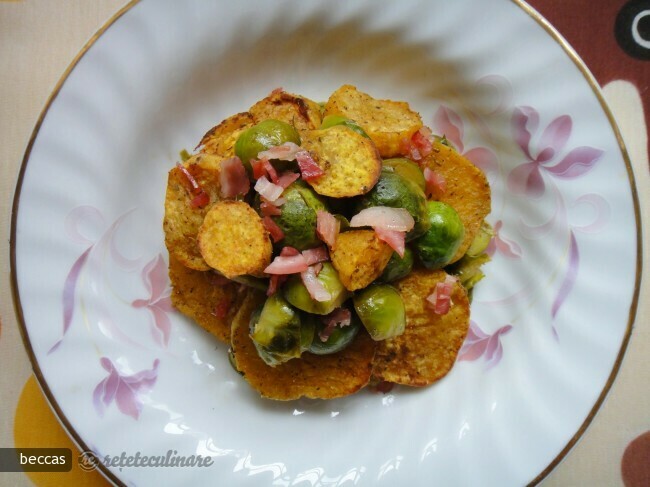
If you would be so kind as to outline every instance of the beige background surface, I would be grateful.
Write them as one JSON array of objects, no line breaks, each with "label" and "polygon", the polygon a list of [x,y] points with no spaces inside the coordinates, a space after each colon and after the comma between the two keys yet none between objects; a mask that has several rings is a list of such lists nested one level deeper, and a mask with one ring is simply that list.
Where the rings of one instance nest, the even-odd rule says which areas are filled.
[{"label": "beige background surface", "polygon": [[[2,323],[0,334],[0,447],[14,446],[14,420],[19,396],[31,374],[31,367],[20,338],[12,303],[9,269],[9,235],[12,198],[18,170],[33,128],[50,94],[64,71],[89,38],[124,4],[123,0],[21,0],[9,2],[0,0],[0,161],[2,177],[0,183],[0,315]],[[545,480],[544,485],[553,486],[581,485],[606,486],[622,485],[620,470],[621,457],[627,443],[650,428],[650,319],[648,273],[646,265],[639,309],[630,344],[619,374],[606,401],[590,427],[569,455]],[[605,95],[619,121],[635,170],[645,228],[650,222],[650,179],[648,171],[647,132],[637,90],[628,83],[617,81],[604,87]],[[0,485],[30,485],[30,480],[22,474],[0,474]],[[650,255],[647,237],[644,241],[644,255]]]}]

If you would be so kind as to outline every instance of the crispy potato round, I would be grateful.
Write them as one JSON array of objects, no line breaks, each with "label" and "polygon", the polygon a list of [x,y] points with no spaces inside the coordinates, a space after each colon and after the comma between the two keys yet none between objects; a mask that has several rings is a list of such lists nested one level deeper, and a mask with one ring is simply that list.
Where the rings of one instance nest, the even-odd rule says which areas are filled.
[{"label": "crispy potato round", "polygon": [[267,366],[259,356],[249,333],[249,321],[251,313],[264,302],[265,297],[261,292],[249,292],[232,323],[232,349],[236,367],[253,388],[266,398],[278,400],[293,400],[302,397],[318,399],[329,399],[349,395],[363,388],[370,380],[371,366],[376,346],[375,342],[368,336],[365,330],[361,330],[351,345],[339,352],[328,355],[316,355],[304,352],[300,359],[293,359],[274,367]]},{"label": "crispy potato round", "polygon": [[224,120],[218,125],[209,130],[203,137],[201,141],[197,147],[201,147],[201,153],[218,155],[224,158],[234,157],[235,153],[234,146],[240,134],[248,128],[254,125],[254,120],[251,114],[247,112],[243,112],[234,115]]},{"label": "crispy potato round", "polygon": [[263,276],[263,271],[270,263],[272,252],[272,246],[268,232],[265,228],[260,217],[247,203],[239,201],[220,201],[214,205],[206,215],[198,234],[198,241],[201,254],[208,265],[228,278],[244,275]]},{"label": "crispy potato round", "polygon": [[334,247],[330,252],[332,263],[339,275],[340,280],[347,289],[352,291],[364,288],[380,276],[391,258],[393,251],[389,245],[379,239],[373,230],[351,230],[339,234]]},{"label": "crispy potato round", "polygon": [[165,202],[165,213],[163,223],[166,247],[171,255],[185,266],[197,270],[204,271],[210,269],[201,255],[197,242],[197,235],[205,216],[212,205],[220,199],[220,158],[212,155],[200,154],[191,157],[183,165],[196,180],[200,186],[209,195],[210,203],[202,208],[192,207],[191,203],[194,197],[189,180],[177,166],[169,170]]},{"label": "crispy potato round", "polygon": [[230,324],[241,303],[242,294],[238,292],[239,285],[233,282],[223,283],[213,271],[197,271],[188,268],[174,258],[170,256],[169,263],[169,276],[172,288],[171,300],[174,307],[182,313],[195,321],[203,328],[224,343],[230,343]]},{"label": "crispy potato round", "polygon": [[315,102],[307,98],[282,91],[278,91],[272,93],[252,106],[249,111],[252,115],[256,123],[269,119],[279,120],[287,123],[293,126],[299,131],[310,130],[318,128],[321,123],[321,119],[320,106]]},{"label": "crispy potato round", "polygon": [[465,235],[459,248],[450,263],[456,262],[464,255],[481,228],[482,223],[491,210],[491,193],[489,184],[484,173],[470,161],[453,149],[445,145],[435,142],[431,153],[422,162],[422,167],[428,167],[446,180],[446,190],[437,199],[453,207],[461,219],[465,228]]},{"label": "crispy potato round", "polygon": [[308,181],[315,191],[321,195],[339,198],[356,196],[367,193],[376,184],[381,172],[382,162],[372,141],[343,125],[338,125],[327,129],[304,132],[302,136],[302,146],[309,151],[313,159],[326,174]]},{"label": "crispy potato round", "polygon": [[405,278],[397,282],[395,286],[402,297],[406,312],[406,329],[402,335],[379,343],[373,366],[373,377],[380,380],[412,386],[426,386],[442,378],[454,365],[458,352],[464,341],[469,328],[470,307],[466,291],[459,283],[455,284],[451,299],[453,303],[448,313],[444,315],[435,314],[425,299],[435,291],[436,284],[445,280],[447,274],[441,270],[417,269]]},{"label": "crispy potato round", "polygon": [[365,131],[375,144],[382,158],[388,158],[402,155],[401,151],[404,140],[408,141],[423,125],[420,115],[409,107],[408,103],[388,100],[379,100],[359,91],[353,85],[343,85],[331,95],[325,107],[324,116],[331,115],[340,115],[356,121]]}]

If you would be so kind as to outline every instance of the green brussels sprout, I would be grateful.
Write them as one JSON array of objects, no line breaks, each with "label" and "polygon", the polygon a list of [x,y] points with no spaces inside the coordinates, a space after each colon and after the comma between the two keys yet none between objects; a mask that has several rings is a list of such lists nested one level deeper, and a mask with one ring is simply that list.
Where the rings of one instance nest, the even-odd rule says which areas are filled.
[{"label": "green brussels sprout", "polygon": [[493,231],[491,226],[488,222],[484,220],[476,236],[465,254],[471,257],[476,257],[482,254],[487,248],[493,236]]},{"label": "green brussels sprout", "polygon": [[405,247],[404,257],[401,257],[394,251],[389,261],[379,279],[380,281],[387,282],[393,282],[406,276],[411,272],[414,262],[414,253],[409,247]]},{"label": "green brussels sprout", "polygon": [[392,171],[418,185],[424,192],[426,188],[426,183],[423,172],[417,164],[406,158],[393,158],[391,159],[387,159],[383,161],[383,169]]},{"label": "green brussels sprout", "polygon": [[284,122],[276,120],[270,119],[261,122],[249,128],[240,134],[235,144],[235,153],[241,160],[248,171],[251,171],[250,160],[258,158],[258,153],[267,150],[272,147],[280,145],[286,142],[292,142],[298,145],[301,143],[300,136],[294,127]]},{"label": "green brussels sprout", "polygon": [[303,311],[314,314],[324,315],[328,314],[338,307],[349,297],[349,293],[340,280],[337,272],[330,262],[326,262],[318,275],[317,279],[331,295],[331,299],[327,301],[321,302],[314,300],[310,295],[299,275],[295,275],[290,278],[284,286],[284,294],[286,299],[290,304]]},{"label": "green brussels sprout", "polygon": [[338,115],[327,115],[322,121],[320,129],[326,129],[338,125],[342,125],[347,127],[361,135],[368,139],[369,137],[366,132],[354,121],[345,117]]},{"label": "green brussels sprout", "polygon": [[427,218],[427,201],[423,190],[414,183],[394,172],[386,171],[382,171],[379,179],[377,183],[370,192],[358,199],[356,211],[358,212],[366,208],[379,206],[383,206],[395,208],[405,208],[411,215],[415,222],[415,226],[406,236],[407,241],[413,240],[426,232],[429,228],[430,224]]},{"label": "green brussels sprout", "polygon": [[485,276],[482,270],[482,266],[486,263],[490,261],[490,257],[484,253],[474,257],[470,256],[467,254],[457,262],[446,268],[449,273],[455,275],[459,278],[461,284],[469,291]]},{"label": "green brussels sprout", "polygon": [[337,325],[331,332],[327,340],[323,341],[320,336],[326,326],[324,320],[319,320],[315,325],[315,333],[308,352],[318,355],[324,355],[338,352],[350,345],[358,333],[361,327],[360,321],[356,315],[352,312],[350,324],[342,327]]},{"label": "green brussels sprout", "polygon": [[325,203],[307,184],[299,180],[293,183],[284,191],[283,196],[287,201],[282,207],[282,212],[280,216],[271,217],[284,233],[283,245],[290,246],[300,250],[304,250],[318,246],[322,244],[316,233],[318,210],[327,210]]},{"label": "green brussels sprout", "polygon": [[350,223],[348,219],[344,216],[340,214],[334,214],[334,217],[340,222],[340,226],[339,230],[342,231],[348,230],[350,227]]},{"label": "green brussels sprout", "polygon": [[401,335],[405,331],[406,321],[406,316],[404,304],[398,291],[393,287],[387,284],[372,284],[353,296],[354,307],[358,316],[373,340],[379,341]]},{"label": "green brussels sprout", "polygon": [[427,204],[427,218],[431,226],[426,233],[413,242],[415,252],[424,266],[430,269],[436,269],[445,266],[452,259],[462,242],[465,230],[462,222],[456,211],[450,206],[442,202],[430,200]]},{"label": "green brussels sprout", "polygon": [[249,325],[252,339],[260,357],[270,366],[274,366],[300,356],[302,352],[301,344],[302,340],[301,321],[299,314],[286,301],[278,292],[267,299],[262,307],[251,314]]},{"label": "green brussels sprout", "polygon": [[301,313],[301,338],[300,343],[301,351],[309,351],[312,343],[315,337],[317,327],[316,326],[315,316],[307,313]]}]

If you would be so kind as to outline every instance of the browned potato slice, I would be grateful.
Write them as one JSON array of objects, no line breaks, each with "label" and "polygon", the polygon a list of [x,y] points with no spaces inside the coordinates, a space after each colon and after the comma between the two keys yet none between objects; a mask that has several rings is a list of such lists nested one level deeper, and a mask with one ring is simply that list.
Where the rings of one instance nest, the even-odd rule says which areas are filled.
[{"label": "browned potato slice", "polygon": [[425,386],[443,377],[454,365],[458,352],[464,341],[469,327],[470,308],[466,292],[460,284],[455,284],[452,296],[452,306],[446,315],[436,315],[428,305],[426,299],[436,289],[436,284],[445,280],[447,274],[441,270],[417,269],[405,278],[395,284],[405,304],[406,315],[406,328],[404,334],[379,343],[373,366],[373,377],[380,380],[413,386]]},{"label": "browned potato slice", "polygon": [[324,116],[331,115],[341,115],[357,122],[374,142],[382,158],[394,157],[402,155],[401,148],[404,141],[408,141],[423,125],[419,114],[410,109],[408,103],[388,100],[379,100],[359,91],[353,85],[344,85],[331,95],[325,107]]},{"label": "browned potato slice", "polygon": [[303,397],[319,399],[329,399],[348,395],[358,391],[369,382],[372,362],[376,345],[364,330],[360,331],[352,344],[338,353],[327,355],[316,355],[305,353],[298,359],[294,359],[274,367],[267,366],[258,355],[257,351],[249,335],[249,321],[251,313],[264,302],[265,296],[261,293],[250,292],[245,299],[232,324],[232,348],[236,367],[250,384],[255,389],[264,397],[279,400],[291,400]]},{"label": "browned potato slice", "polygon": [[179,168],[175,167],[169,171],[165,202],[165,213],[163,223],[163,227],[165,235],[165,243],[170,255],[187,267],[197,270],[208,270],[209,268],[200,253],[197,241],[197,234],[205,216],[212,204],[220,199],[220,157],[204,154],[198,154],[187,160],[184,165],[205,192],[209,195],[210,203],[202,208],[192,208],[191,203],[195,196],[191,190],[191,186],[187,178]]},{"label": "browned potato slice", "polygon": [[373,230],[352,230],[338,234],[335,247],[330,252],[332,263],[339,275],[341,282],[348,290],[352,291],[364,288],[379,277],[390,260],[393,250],[389,245],[379,239]]},{"label": "browned potato slice", "polygon": [[464,255],[481,228],[482,222],[491,210],[491,190],[485,174],[470,161],[453,149],[436,141],[433,145],[433,151],[422,162],[422,167],[427,167],[444,177],[446,184],[446,190],[438,199],[454,208],[463,222],[465,229],[464,240],[450,263],[456,262]]},{"label": "browned potato slice", "polygon": [[326,174],[308,181],[315,191],[321,195],[339,198],[355,196],[367,193],[377,183],[381,170],[381,159],[372,141],[344,126],[338,125],[327,129],[304,132],[302,136],[302,146],[310,152],[313,159]]},{"label": "browned potato slice", "polygon": [[220,201],[214,205],[206,215],[198,233],[198,241],[201,254],[207,264],[228,278],[244,275],[249,275],[263,276],[263,270],[271,263],[272,246],[268,232],[265,228],[260,217],[247,203],[239,201]]},{"label": "browned potato slice", "polygon": [[237,139],[242,132],[255,124],[252,115],[246,111],[232,116],[224,120],[218,125],[209,130],[203,137],[198,147],[201,147],[201,152],[208,154],[214,154],[226,158],[233,157],[235,153],[234,147]]},{"label": "browned potato slice", "polygon": [[256,123],[269,119],[279,120],[294,126],[299,131],[316,129],[321,125],[321,119],[320,106],[315,102],[307,98],[282,91],[272,93],[252,106],[249,110],[253,117]]},{"label": "browned potato slice", "polygon": [[194,320],[203,328],[223,342],[230,343],[230,324],[239,307],[242,294],[237,292],[239,285],[235,283],[220,284],[218,276],[212,271],[197,271],[188,268],[170,256],[169,269],[169,275],[172,287],[171,301],[175,308],[185,315]]}]

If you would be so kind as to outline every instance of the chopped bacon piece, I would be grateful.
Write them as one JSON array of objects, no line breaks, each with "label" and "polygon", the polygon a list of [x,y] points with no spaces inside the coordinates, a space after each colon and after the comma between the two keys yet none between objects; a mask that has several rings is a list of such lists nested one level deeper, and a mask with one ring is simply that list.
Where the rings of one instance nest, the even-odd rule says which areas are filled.
[{"label": "chopped bacon piece", "polygon": [[210,202],[210,198],[208,194],[206,193],[201,189],[199,194],[198,194],[194,197],[190,203],[190,207],[195,208],[202,208],[209,204]]},{"label": "chopped bacon piece", "polygon": [[345,308],[337,308],[322,319],[326,327],[319,333],[319,337],[322,342],[326,342],[337,325],[341,327],[349,326],[351,323],[351,313],[349,309]]},{"label": "chopped bacon piece", "polygon": [[379,227],[387,230],[404,231],[409,231],[413,228],[415,223],[413,218],[407,210],[402,208],[395,208],[380,206],[364,209],[352,218],[350,222],[350,227],[358,227],[369,226],[375,229]]},{"label": "chopped bacon piece", "polygon": [[289,277],[286,275],[271,275],[269,282],[269,286],[267,289],[266,295],[269,296],[273,295],[282,285]]},{"label": "chopped bacon piece", "polygon": [[265,158],[261,158],[262,164],[263,162],[264,167],[272,182],[272,183],[277,184],[278,182],[278,176],[277,172],[269,160]]},{"label": "chopped bacon piece", "polygon": [[292,142],[285,142],[283,144],[269,148],[270,149],[258,153],[258,158],[274,159],[278,160],[291,161],[295,160],[296,156],[296,153],[302,150],[299,146]]},{"label": "chopped bacon piece", "polygon": [[434,292],[426,298],[428,304],[433,310],[435,314],[442,315],[448,313],[452,304],[451,297],[454,285],[458,280],[456,277],[448,275],[444,282],[438,283]]},{"label": "chopped bacon piece", "polygon": [[280,208],[274,204],[266,201],[263,201],[260,205],[260,209],[263,216],[280,216],[282,212]]},{"label": "chopped bacon piece", "polygon": [[288,256],[292,256],[299,255],[301,251],[299,251],[293,247],[289,246],[284,246],[286,247],[283,247],[280,253],[280,256],[286,257]]},{"label": "chopped bacon piece", "polygon": [[260,178],[261,177],[266,175],[266,171],[265,167],[264,162],[263,160],[253,159],[251,159],[250,162],[254,179],[256,180]]},{"label": "chopped bacon piece", "polygon": [[268,274],[285,275],[297,273],[300,273],[307,270],[308,266],[303,254],[298,253],[297,255],[289,256],[276,256],[272,263],[264,269],[264,272]]},{"label": "chopped bacon piece", "polygon": [[340,221],[334,217],[331,213],[323,210],[317,210],[317,233],[320,239],[331,248],[334,248],[337,237],[340,231]]},{"label": "chopped bacon piece", "polygon": [[281,195],[284,190],[282,187],[270,182],[265,176],[261,176],[257,181],[254,188],[257,192],[269,202],[273,202],[277,200]]},{"label": "chopped bacon piece", "polygon": [[426,183],[426,192],[427,198],[432,198],[430,197],[438,198],[442,196],[446,190],[446,182],[445,178],[441,175],[426,167],[423,172]]},{"label": "chopped bacon piece", "polygon": [[186,178],[190,184],[192,193],[196,195],[197,194],[202,191],[201,187],[193,176],[185,166],[177,161],[176,166],[183,174]]},{"label": "chopped bacon piece", "polygon": [[316,248],[308,249],[302,252],[302,254],[305,258],[309,266],[310,265],[329,260],[329,257],[326,246],[322,246]]},{"label": "chopped bacon piece", "polygon": [[305,271],[301,272],[301,279],[310,295],[315,301],[322,302],[329,301],[332,297],[331,295],[317,277],[314,266],[309,266]]},{"label": "chopped bacon piece", "polygon": [[284,188],[286,188],[300,177],[300,174],[291,172],[289,171],[285,171],[279,178],[277,182],[278,185]]},{"label": "chopped bacon piece", "polygon": [[274,243],[276,243],[284,238],[284,233],[280,227],[273,220],[270,216],[265,216],[261,219],[264,226],[269,233]]},{"label": "chopped bacon piece", "polygon": [[221,187],[220,191],[223,198],[233,198],[238,195],[248,193],[250,187],[250,183],[245,169],[240,159],[237,156],[221,161],[221,168],[220,179]]},{"label": "chopped bacon piece", "polygon": [[430,129],[423,127],[413,135],[411,140],[413,145],[415,146],[418,152],[421,156],[421,158],[425,157],[432,152],[432,148],[431,133]]},{"label": "chopped bacon piece", "polygon": [[389,230],[379,227],[375,227],[375,232],[378,238],[388,244],[400,257],[404,258],[405,246],[405,232],[401,231]]},{"label": "chopped bacon piece", "polygon": [[296,153],[296,157],[301,174],[303,180],[307,181],[324,175],[325,173],[318,165],[307,151],[303,150]]},{"label": "chopped bacon piece", "polygon": [[185,166],[178,162],[176,165],[178,169],[182,172],[188,182],[190,186],[190,190],[194,197],[190,202],[190,208],[202,208],[210,203],[210,198],[208,194],[201,188],[199,184],[193,176]]}]

